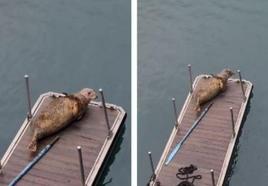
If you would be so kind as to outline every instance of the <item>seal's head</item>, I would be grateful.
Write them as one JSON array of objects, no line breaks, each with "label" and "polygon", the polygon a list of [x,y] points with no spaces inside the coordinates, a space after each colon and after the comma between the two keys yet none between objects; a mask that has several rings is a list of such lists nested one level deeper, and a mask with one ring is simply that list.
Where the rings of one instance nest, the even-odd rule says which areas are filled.
[{"label": "seal's head", "polygon": [[234,75],[234,72],[230,69],[224,69],[224,72],[230,77]]},{"label": "seal's head", "polygon": [[85,97],[88,101],[92,100],[97,99],[97,94],[96,93],[93,89],[87,88],[83,88],[85,89],[82,89],[79,93]]},{"label": "seal's head", "polygon": [[227,69],[225,69],[221,72],[219,76],[220,76],[227,80],[228,79],[235,74],[234,73],[231,69],[225,68]]}]

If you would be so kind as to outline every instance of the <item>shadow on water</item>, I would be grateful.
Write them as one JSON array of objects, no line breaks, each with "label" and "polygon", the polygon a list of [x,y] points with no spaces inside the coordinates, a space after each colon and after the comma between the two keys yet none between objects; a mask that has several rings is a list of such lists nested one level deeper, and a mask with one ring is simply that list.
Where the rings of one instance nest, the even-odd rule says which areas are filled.
[{"label": "shadow on water", "polygon": [[112,178],[108,178],[110,179],[107,181],[105,181],[105,179],[108,174],[110,170],[110,167],[113,163],[115,159],[117,153],[120,151],[122,142],[123,142],[123,136],[126,130],[125,121],[125,120],[127,116],[125,116],[123,120],[123,123],[119,130],[115,139],[113,142],[111,147],[106,158],[96,179],[93,185],[98,186],[103,186],[110,185],[108,184],[113,182]]},{"label": "shadow on water", "polygon": [[246,121],[246,120],[251,108],[251,101],[253,98],[254,97],[253,90],[252,90],[248,104],[245,111],[244,118],[243,116],[241,127],[238,134],[237,140],[235,144],[235,145],[231,158],[227,171],[223,186],[229,186],[229,183],[231,179],[234,172],[235,167],[239,157],[239,145],[240,137],[242,133],[244,124]]}]

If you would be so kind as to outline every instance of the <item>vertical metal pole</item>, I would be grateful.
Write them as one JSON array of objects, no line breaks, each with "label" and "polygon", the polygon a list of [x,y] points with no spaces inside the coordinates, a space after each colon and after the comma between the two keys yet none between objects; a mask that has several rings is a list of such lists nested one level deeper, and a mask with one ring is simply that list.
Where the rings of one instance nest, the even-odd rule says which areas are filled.
[{"label": "vertical metal pole", "polygon": [[152,173],[152,179],[154,180],[156,175],[155,174],[155,170],[152,158],[151,152],[148,152],[150,163],[153,175]]},{"label": "vertical metal pole", "polygon": [[78,155],[79,159],[80,168],[81,178],[81,182],[83,186],[85,185],[85,181],[84,168],[82,154],[81,146],[77,146]]},{"label": "vertical metal pole", "polygon": [[176,101],[175,98],[172,98],[173,107],[175,119],[175,125],[176,129],[178,126],[178,122],[177,121],[178,117],[176,105]]},{"label": "vertical metal pole", "polygon": [[31,107],[31,100],[30,93],[29,80],[29,76],[27,74],[23,77],[25,78],[26,88],[27,93],[28,107],[28,114],[27,115],[28,119],[31,119],[32,118]]},{"label": "vertical metal pole", "polygon": [[99,89],[100,95],[101,93],[102,104],[104,112],[106,123],[108,131],[108,140],[112,135],[112,131],[111,131],[108,117],[106,105],[103,91],[102,89]]},{"label": "vertical metal pole", "polygon": [[0,160],[0,176],[3,172],[2,171],[2,164]]},{"label": "vertical metal pole", "polygon": [[193,91],[193,80],[192,73],[191,64],[188,64],[189,77],[190,83],[190,93],[194,92]]},{"label": "vertical metal pole", "polygon": [[243,96],[244,102],[246,100],[245,91],[243,86],[243,82],[241,72],[240,70],[237,70],[237,72],[239,76],[240,83]]},{"label": "vertical metal pole", "polygon": [[212,186],[216,186],[215,182],[214,171],[213,169],[210,170],[212,182]]},{"label": "vertical metal pole", "polygon": [[235,137],[235,126],[233,113],[233,109],[231,106],[230,109],[231,119],[232,125],[233,137]]}]

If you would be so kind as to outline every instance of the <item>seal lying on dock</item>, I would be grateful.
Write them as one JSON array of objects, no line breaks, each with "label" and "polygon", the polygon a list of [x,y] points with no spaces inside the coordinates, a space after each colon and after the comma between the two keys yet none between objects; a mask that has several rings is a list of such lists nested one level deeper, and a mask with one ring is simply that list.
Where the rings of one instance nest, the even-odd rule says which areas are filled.
[{"label": "seal lying on dock", "polygon": [[205,81],[207,81],[204,85],[204,86],[198,88],[194,94],[194,98],[196,102],[196,105],[195,110],[198,112],[202,111],[201,110],[201,105],[205,104],[206,103],[216,97],[217,95],[226,90],[228,80],[234,73],[229,69],[225,69],[220,72],[220,73],[216,75],[211,75],[213,76]]},{"label": "seal lying on dock", "polygon": [[31,126],[33,130],[33,135],[32,140],[27,148],[34,153],[37,149],[37,144],[38,140],[55,133],[63,128],[69,124],[73,121],[81,119],[86,111],[90,101],[97,98],[96,92],[93,89],[85,88],[79,92],[71,95],[65,94],[65,96],[58,96],[53,95],[52,100],[47,107],[42,110],[39,114],[32,118],[31,122]]}]

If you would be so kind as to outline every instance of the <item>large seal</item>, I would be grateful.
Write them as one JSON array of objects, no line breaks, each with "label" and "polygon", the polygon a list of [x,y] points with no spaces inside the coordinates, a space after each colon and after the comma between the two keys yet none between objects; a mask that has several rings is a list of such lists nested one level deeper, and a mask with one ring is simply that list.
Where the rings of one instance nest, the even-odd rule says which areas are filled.
[{"label": "large seal", "polygon": [[81,119],[86,111],[91,100],[96,99],[97,97],[96,93],[93,89],[87,88],[83,88],[80,92],[69,95],[67,94],[64,96],[52,96],[52,100],[47,107],[39,112],[41,113],[32,118],[31,122],[31,126],[33,130],[33,134],[32,139],[28,147],[29,151],[35,152],[37,149],[37,142],[41,139],[57,132],[62,129],[73,121]]},{"label": "large seal", "polygon": [[198,112],[202,111],[201,110],[201,105],[205,104],[206,103],[216,97],[217,95],[226,90],[228,80],[234,73],[229,69],[225,69],[220,72],[220,73],[216,75],[211,75],[213,76],[209,78],[203,86],[198,88],[194,93],[194,97],[196,104],[195,110]]}]

